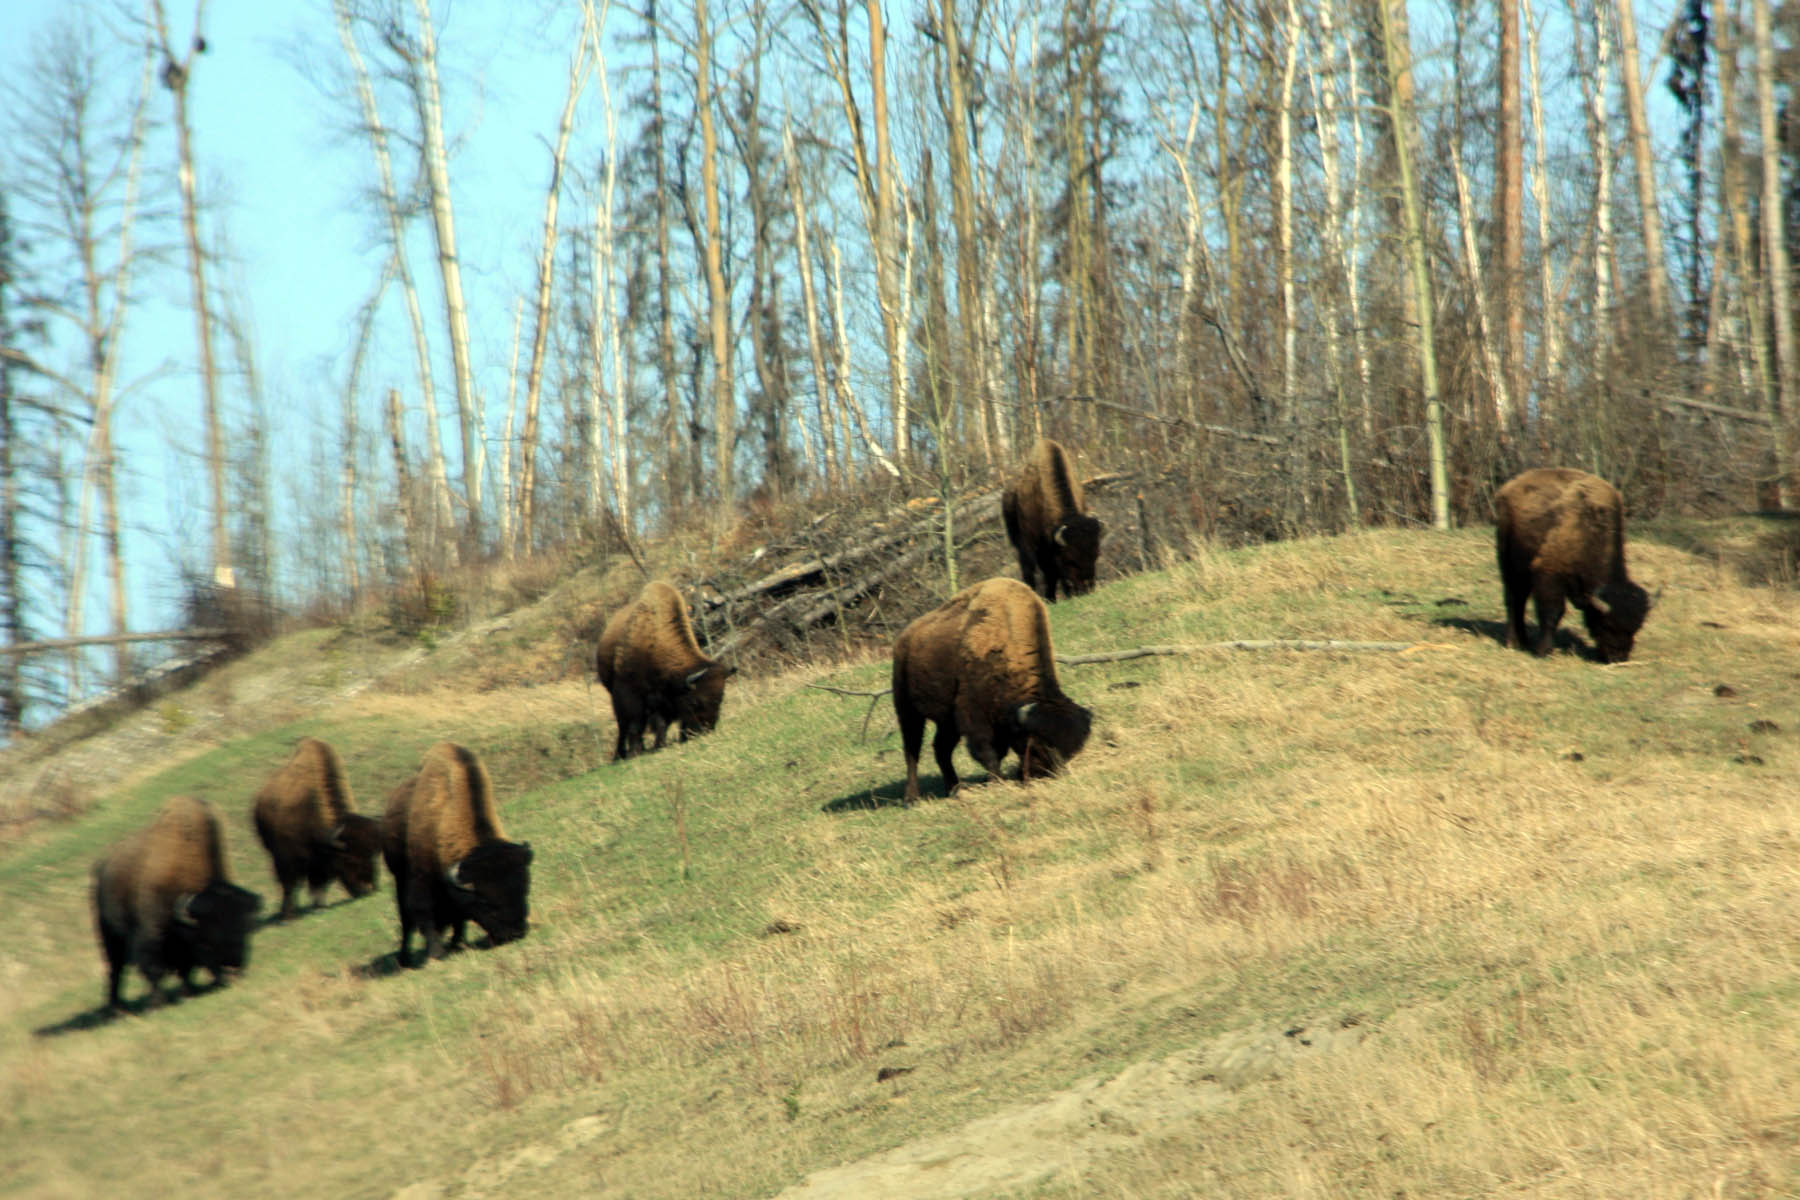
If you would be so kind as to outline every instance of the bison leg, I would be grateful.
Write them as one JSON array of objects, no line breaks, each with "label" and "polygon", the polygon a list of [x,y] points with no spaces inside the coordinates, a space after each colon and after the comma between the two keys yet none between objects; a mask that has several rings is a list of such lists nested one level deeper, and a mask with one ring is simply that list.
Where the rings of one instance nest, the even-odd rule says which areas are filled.
[{"label": "bison leg", "polygon": [[665,747],[669,722],[661,714],[652,713],[649,718],[649,728],[654,737],[653,748],[659,750]]},{"label": "bison leg", "polygon": [[[429,906],[429,898],[420,904],[417,894],[425,886],[415,880],[409,879],[404,886],[396,886],[401,933],[398,955],[399,964],[404,967],[415,965],[412,956],[412,939],[415,928],[423,932],[426,927],[420,915],[421,909]],[[427,947],[430,935],[426,933]]]},{"label": "bison leg", "polygon": [[918,762],[922,749],[925,719],[922,715],[903,711],[897,714],[902,738],[906,770],[905,802],[910,805],[916,803],[920,796],[918,781]]},{"label": "bison leg", "polygon": [[129,961],[129,944],[126,938],[102,924],[101,937],[109,969],[107,1000],[108,1007],[112,1009],[122,1009],[121,988],[123,976]]},{"label": "bison leg", "polygon": [[1502,574],[1507,624],[1506,644],[1509,648],[1522,649],[1528,645],[1525,623],[1525,612],[1530,593],[1527,582],[1518,578],[1510,571]]},{"label": "bison leg", "polygon": [[1533,596],[1538,624],[1537,633],[1532,652],[1539,657],[1549,654],[1553,647],[1555,632],[1565,613],[1565,597],[1560,581],[1546,578],[1539,581],[1535,587]]},{"label": "bison leg", "polygon": [[644,727],[644,714],[635,704],[624,703],[615,697],[614,705],[615,719],[618,731],[615,749],[615,761],[620,761],[642,751],[642,738]]},{"label": "bison leg", "polygon": [[938,722],[933,741],[934,754],[944,781],[946,796],[952,794],[960,784],[953,760],[953,751],[962,734],[954,719],[945,719]]},{"label": "bison leg", "polygon": [[312,907],[316,909],[324,906],[325,896],[332,881],[330,852],[328,848],[315,848],[315,856],[307,872],[307,881],[311,896]]},{"label": "bison leg", "polygon": [[968,729],[965,736],[965,743],[969,753],[987,772],[990,780],[999,780],[1001,776],[1002,749],[996,747],[993,729],[984,725]]}]

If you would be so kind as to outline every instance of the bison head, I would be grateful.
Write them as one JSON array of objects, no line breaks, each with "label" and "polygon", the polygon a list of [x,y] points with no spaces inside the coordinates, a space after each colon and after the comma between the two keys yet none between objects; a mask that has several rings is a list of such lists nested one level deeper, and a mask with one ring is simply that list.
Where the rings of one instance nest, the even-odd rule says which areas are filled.
[{"label": "bison head", "polygon": [[492,943],[498,945],[522,938],[528,930],[529,866],[533,856],[529,842],[489,841],[481,844],[444,873],[452,895],[464,915],[473,920],[487,933]]},{"label": "bison head", "polygon": [[1082,750],[1091,728],[1092,715],[1090,710],[1064,697],[1022,704],[1014,710],[1014,720],[1026,739],[1021,754],[1021,779],[1057,774],[1066,761]]},{"label": "bison head", "polygon": [[1051,540],[1055,547],[1058,572],[1070,594],[1083,595],[1093,590],[1103,526],[1100,520],[1090,515],[1076,513],[1069,516],[1051,531]]},{"label": "bison head", "polygon": [[1584,623],[1602,660],[1608,663],[1621,663],[1629,659],[1636,634],[1643,625],[1651,605],[1648,593],[1640,586],[1627,579],[1608,583],[1591,596],[1583,609]]},{"label": "bison head", "polygon": [[382,843],[379,821],[361,814],[349,813],[332,832],[329,839],[334,872],[351,897],[360,897],[376,889],[379,883],[376,864]]},{"label": "bison head", "polygon": [[692,670],[685,675],[681,692],[676,701],[676,719],[681,722],[683,739],[692,734],[710,732],[718,723],[726,682],[736,671],[736,667],[714,662]]},{"label": "bison head", "polygon": [[164,958],[176,968],[205,967],[216,976],[243,969],[248,961],[251,926],[262,901],[254,892],[218,879],[200,891],[179,896],[171,915]]}]

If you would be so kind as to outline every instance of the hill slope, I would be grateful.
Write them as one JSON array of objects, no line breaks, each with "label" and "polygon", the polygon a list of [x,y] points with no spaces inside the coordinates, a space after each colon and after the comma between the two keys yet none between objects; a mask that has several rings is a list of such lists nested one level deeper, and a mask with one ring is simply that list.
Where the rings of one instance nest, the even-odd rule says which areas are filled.
[{"label": "hill slope", "polygon": [[[1096,734],[1067,777],[1026,789],[1004,781],[906,809],[890,708],[810,686],[877,692],[887,679],[879,656],[733,682],[717,734],[615,766],[604,694],[577,683],[465,693],[361,691],[133,781],[72,823],[40,830],[0,861],[0,894],[13,923],[0,957],[0,1187],[12,1195],[84,1195],[115,1187],[263,1195],[765,1195],[905,1144],[927,1165],[981,1153],[978,1135],[1065,1096],[1097,1097],[1044,1150],[1043,1169],[968,1185],[1047,1194],[1343,1194],[1754,1195],[1800,1188],[1795,998],[1797,607],[1793,592],[1744,585],[1702,557],[1638,542],[1633,573],[1662,598],[1629,665],[1604,669],[1567,652],[1543,661],[1503,650],[1488,534],[1370,533],[1201,556],[1055,606],[1052,624],[1062,655],[1247,637],[1421,642],[1403,653],[1206,652],[1066,668],[1064,688],[1098,711]],[[535,844],[534,931],[522,942],[397,973],[392,889],[258,932],[250,972],[234,986],[135,1019],[96,1021],[103,977],[86,910],[86,864],[174,791],[206,794],[226,812],[237,878],[271,896],[274,886],[245,816],[250,795],[302,733],[334,743],[368,812],[440,737],[468,743],[489,761],[510,832]],[[1333,1030],[1330,1053],[1282,1053],[1285,1031]],[[1162,1078],[1159,1100],[1123,1088]]]}]

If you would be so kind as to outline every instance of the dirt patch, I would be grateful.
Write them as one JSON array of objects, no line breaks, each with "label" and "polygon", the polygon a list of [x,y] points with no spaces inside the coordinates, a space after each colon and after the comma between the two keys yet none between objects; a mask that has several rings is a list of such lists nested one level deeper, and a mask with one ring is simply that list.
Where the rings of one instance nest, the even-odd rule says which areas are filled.
[{"label": "dirt patch", "polygon": [[779,1195],[796,1200],[830,1200],[877,1195],[922,1200],[970,1196],[1035,1187],[1132,1143],[1232,1105],[1242,1087],[1286,1074],[1297,1059],[1358,1044],[1369,1031],[1357,1017],[1340,1017],[1275,1031],[1263,1030],[1228,1034],[1197,1048],[1132,1066],[1113,1076],[1092,1078],[1042,1100],[972,1121],[958,1129],[914,1141],[856,1162],[819,1171]]},{"label": "dirt patch", "polygon": [[[974,1120],[954,1130],[921,1138],[854,1162],[819,1170],[778,1195],[789,1200],[859,1200],[872,1196],[906,1200],[943,1200],[1012,1191],[1042,1185],[1138,1141],[1235,1105],[1243,1088],[1286,1075],[1300,1060],[1358,1045],[1372,1031],[1360,1016],[1346,1015],[1283,1028],[1239,1031],[1163,1058],[1135,1064],[1114,1075],[1095,1077],[1031,1103]],[[570,1123],[550,1138],[474,1164],[453,1181],[418,1180],[390,1194],[392,1200],[432,1200],[448,1194],[475,1196],[514,1193],[527,1178],[572,1152],[592,1152],[609,1131],[603,1118],[591,1116]]]}]

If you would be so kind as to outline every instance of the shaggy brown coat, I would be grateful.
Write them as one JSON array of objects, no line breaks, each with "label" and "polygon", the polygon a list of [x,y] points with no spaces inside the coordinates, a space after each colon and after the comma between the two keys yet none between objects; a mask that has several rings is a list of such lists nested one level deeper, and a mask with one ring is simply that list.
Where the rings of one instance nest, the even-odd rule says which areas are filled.
[{"label": "shaggy brown coat", "polygon": [[933,747],[948,794],[960,784],[951,757],[958,739],[966,739],[969,753],[996,779],[1007,753],[1019,753],[1021,780],[1054,773],[1083,747],[1091,726],[1091,712],[1063,695],[1058,682],[1046,606],[1028,586],[1008,578],[992,578],[962,591],[944,605],[907,625],[895,643],[893,661],[893,698],[906,758],[906,803],[915,803],[919,797],[918,764],[926,720],[936,723]]},{"label": "shaggy brown coat", "polygon": [[280,919],[290,918],[302,879],[310,888],[313,907],[320,907],[333,878],[340,882],[352,898],[364,896],[378,885],[376,861],[381,849],[380,822],[355,810],[351,790],[338,756],[326,742],[310,737],[301,740],[289,761],[269,778],[252,802],[252,820],[259,838],[268,852],[282,892]]},{"label": "shaggy brown coat", "polygon": [[1002,513],[1009,538],[1017,554],[1023,581],[1053,603],[1059,588],[1067,595],[1082,595],[1093,589],[1103,525],[1099,520],[1085,512],[1082,488],[1072,472],[1066,450],[1057,442],[1047,439],[1038,441],[1018,478],[1002,494]]},{"label": "shaggy brown coat", "polygon": [[[417,773],[391,792],[382,822],[383,854],[395,882],[401,937],[398,957],[401,965],[411,965],[411,939],[415,928],[422,933],[425,957],[437,958],[464,945],[467,921],[474,920],[497,946],[524,936],[528,928],[529,866],[533,856],[530,844],[507,841],[494,804],[489,776],[473,751],[442,741],[428,750]],[[445,927],[452,931],[447,947],[441,937]]]},{"label": "shaggy brown coat", "polygon": [[149,985],[148,1005],[163,1001],[162,978],[173,971],[188,994],[194,991],[192,971],[204,966],[217,984],[247,964],[251,921],[261,898],[229,881],[221,821],[210,803],[179,795],[168,800],[149,825],[119,842],[93,866],[92,900],[97,930],[109,969],[107,1006],[120,1009],[122,977],[128,965],[136,965]]},{"label": "shaggy brown coat", "polygon": [[1600,659],[1606,662],[1625,662],[1651,605],[1646,592],[1626,576],[1623,505],[1619,492],[1603,479],[1569,468],[1537,468],[1518,475],[1496,492],[1497,553],[1507,612],[1507,645],[1520,648],[1528,646],[1524,614],[1527,597],[1534,600],[1539,629],[1529,648],[1538,656],[1548,653],[1567,601],[1580,609]]},{"label": "shaggy brown coat", "polygon": [[651,581],[633,603],[613,615],[602,632],[596,654],[596,677],[610,693],[618,729],[614,761],[642,752],[646,727],[654,734],[654,749],[663,748],[669,724],[680,722],[680,741],[717,726],[726,681],[737,669],[702,655],[695,638],[686,604],[676,589],[663,581]]}]

